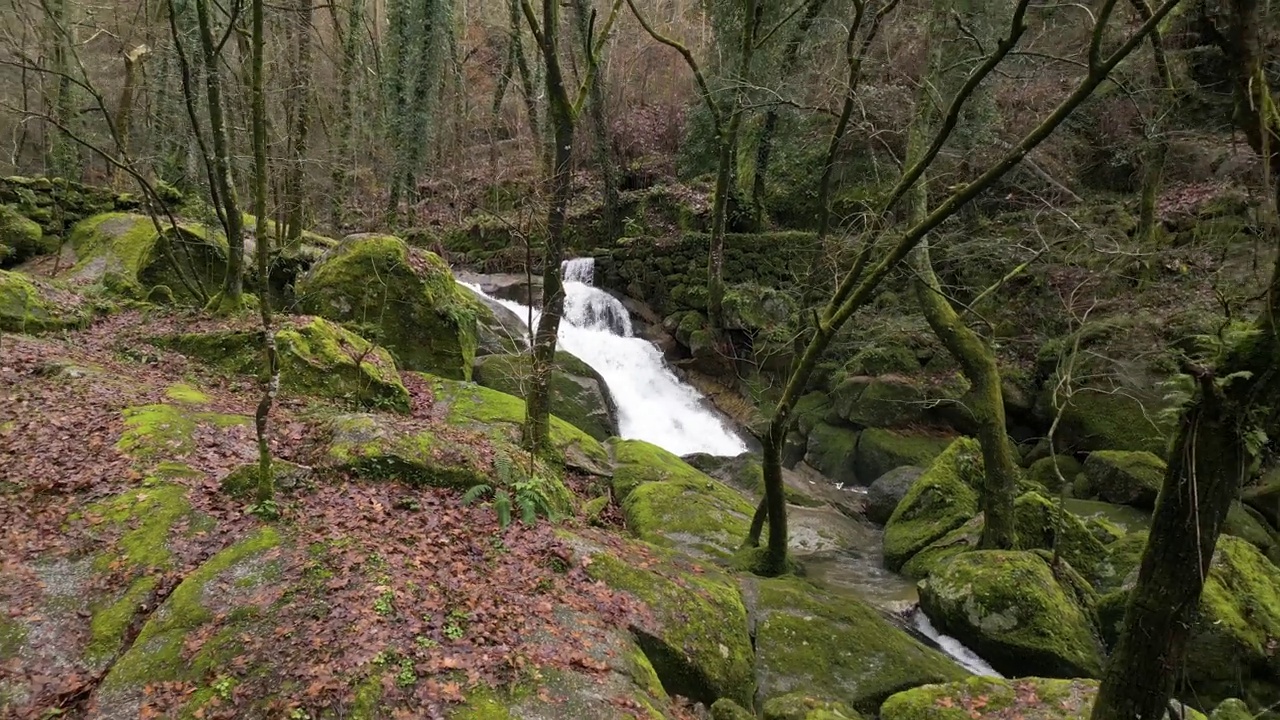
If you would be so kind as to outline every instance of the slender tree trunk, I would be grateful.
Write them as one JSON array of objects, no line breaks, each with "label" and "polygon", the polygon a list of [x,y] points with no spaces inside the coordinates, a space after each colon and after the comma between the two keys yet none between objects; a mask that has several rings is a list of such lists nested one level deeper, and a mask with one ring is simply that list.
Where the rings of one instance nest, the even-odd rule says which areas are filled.
[{"label": "slender tree trunk", "polygon": [[[50,0],[45,5],[52,49],[51,64],[56,74],[53,97],[46,102],[55,120],[64,127],[72,127],[75,115],[71,64],[70,55],[75,36],[71,25],[68,21],[68,10],[69,0]],[[59,132],[54,132],[48,142],[49,152],[48,164],[52,175],[74,180],[79,178],[81,167],[78,146]]]},{"label": "slender tree trunk", "polygon": [[[606,114],[603,72],[592,72],[589,79],[587,105],[590,115],[601,182],[603,211],[602,218],[604,239],[611,241],[622,235],[617,169],[614,165],[608,124]],[[591,25],[594,15],[589,0],[574,0],[580,40],[584,45],[594,42]],[[616,0],[615,7],[619,4],[622,0]]]},{"label": "slender tree trunk", "polygon": [[[1185,655],[1199,599],[1228,509],[1264,444],[1262,439],[1280,432],[1280,371],[1274,360],[1280,353],[1277,320],[1280,315],[1280,259],[1278,255],[1261,314],[1254,323],[1255,332],[1236,341],[1216,368],[1188,367],[1187,371],[1197,380],[1197,389],[1180,421],[1134,589],[1130,595],[1120,636],[1106,668],[1092,714],[1093,720],[1153,720],[1163,717]],[[1229,0],[1228,30],[1220,38],[1233,71],[1237,105],[1236,121],[1269,172],[1268,182],[1275,184],[1280,150],[1280,125],[1265,77],[1259,31],[1261,24],[1257,0]],[[1273,206],[1280,209],[1280,197],[1272,196]]]},{"label": "slender tree trunk", "polygon": [[226,275],[221,293],[210,302],[214,307],[237,308],[241,302],[244,248],[243,221],[231,169],[229,138],[223,114],[224,110],[218,63],[219,59],[211,24],[208,6],[209,0],[195,0],[201,47],[204,59],[206,92],[213,149],[214,174],[224,211],[224,221],[229,249]]},{"label": "slender tree trunk", "polygon": [[342,40],[342,57],[339,78],[341,84],[336,136],[337,156],[331,175],[330,226],[337,234],[345,224],[345,203],[350,191],[351,165],[356,162],[353,151],[353,119],[355,90],[364,22],[364,0],[351,0],[348,9],[346,31]]},{"label": "slender tree trunk", "polygon": [[[1139,211],[1139,222],[1135,234],[1142,248],[1149,250],[1158,249],[1159,238],[1156,213],[1168,148],[1168,139],[1165,129],[1167,123],[1164,119],[1164,114],[1172,108],[1176,98],[1176,86],[1164,48],[1161,31],[1157,29],[1149,36],[1153,55],[1155,90],[1163,97],[1161,102],[1156,103],[1153,119],[1144,130],[1146,145],[1144,149]],[[1152,15],[1147,0],[1130,0],[1138,16],[1144,21]]]},{"label": "slender tree trunk", "polygon": [[312,67],[311,32],[313,11],[312,0],[297,0],[297,52],[292,81],[292,102],[296,113],[291,131],[292,156],[286,185],[285,200],[287,208],[285,228],[285,240],[291,248],[300,242],[306,212],[305,169],[307,157],[312,91]]},{"label": "slender tree trunk", "polygon": [[543,138],[535,88],[536,82],[523,48],[523,31],[520,16],[520,0],[509,0],[510,30],[513,52],[520,81],[523,101],[531,134],[534,140],[538,161],[541,166],[546,167],[548,162],[547,149]]},{"label": "slender tree trunk", "polygon": [[[131,148],[132,122],[136,88],[141,65],[151,51],[147,45],[140,45],[123,55],[125,75],[116,114],[116,132],[122,145],[122,155],[128,153]],[[112,172],[118,189],[122,187],[121,183],[129,181],[126,173]]]},{"label": "slender tree trunk", "polygon": [[387,61],[384,76],[386,80],[386,141],[395,154],[390,163],[388,206],[386,210],[388,222],[396,225],[406,176],[405,136],[409,131],[406,120],[408,101],[407,90],[411,59],[410,51],[412,11],[409,0],[389,0],[387,7],[388,20]]},{"label": "slender tree trunk", "polygon": [[273,514],[274,486],[268,432],[269,415],[279,388],[279,374],[275,340],[271,322],[269,268],[270,238],[267,222],[267,190],[268,178],[267,155],[267,121],[265,105],[264,72],[265,36],[263,0],[252,0],[252,38],[251,81],[252,126],[254,165],[254,185],[255,241],[266,382],[266,386],[255,413],[255,423],[259,456],[259,471],[257,497],[259,510],[267,514]]}]

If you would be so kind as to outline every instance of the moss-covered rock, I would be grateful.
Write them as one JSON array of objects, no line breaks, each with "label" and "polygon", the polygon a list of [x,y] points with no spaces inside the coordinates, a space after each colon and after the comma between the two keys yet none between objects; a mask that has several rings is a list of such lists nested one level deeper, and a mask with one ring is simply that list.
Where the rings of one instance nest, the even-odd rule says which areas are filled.
[{"label": "moss-covered rock", "polygon": [[873,522],[882,525],[892,516],[893,512],[912,486],[924,472],[923,468],[915,466],[903,466],[890,471],[877,478],[868,488],[865,510],[866,517]]},{"label": "moss-covered rock", "polygon": [[[746,453],[734,457],[696,453],[682,457],[690,466],[728,485],[757,498],[764,496],[764,479],[761,461],[758,455]],[[784,473],[784,494],[788,504],[804,507],[821,507],[825,505],[824,501],[787,481],[788,475]]]},{"label": "moss-covered rock", "polygon": [[0,204],[0,266],[12,266],[38,255],[56,252],[58,248],[58,240],[53,237],[45,237],[40,226],[20,213],[16,207],[6,204]]},{"label": "moss-covered rock", "polygon": [[843,420],[861,428],[880,428],[899,427],[921,423],[924,417],[925,392],[914,383],[897,376],[848,378],[833,390],[833,410]]},{"label": "moss-covered rock", "polygon": [[82,299],[47,282],[35,279],[18,272],[0,270],[0,330],[11,332],[34,333],[86,325],[90,317],[89,310]]},{"label": "moss-covered rock", "polygon": [[465,285],[459,286],[476,302],[472,305],[476,309],[477,325],[477,356],[517,354],[528,347],[528,331],[525,318],[518,317],[514,312],[495,300],[480,294]]},{"label": "moss-covered rock", "polygon": [[1147,509],[1152,509],[1163,482],[1165,467],[1165,462],[1155,455],[1147,452],[1109,451],[1104,450],[1091,453],[1084,464],[1083,471],[1084,482],[1081,487],[1087,497],[1097,496],[1106,501]]},{"label": "moss-covered rock", "polygon": [[1088,720],[1098,688],[1097,680],[1075,679],[1068,680],[1025,677],[1010,679],[974,677],[958,682],[923,686],[897,694],[887,700],[880,708],[880,720],[970,720],[975,717],[1007,717],[1028,720]]},{"label": "moss-covered rock", "polygon": [[1280,528],[1280,467],[1270,469],[1265,473],[1253,484],[1246,486],[1241,493],[1241,500],[1247,505],[1260,513],[1272,527]]},{"label": "moss-covered rock", "polygon": [[436,254],[410,247],[396,237],[381,235],[352,235],[325,253],[297,285],[298,302],[302,310],[361,328],[361,333],[391,350],[403,368],[428,372],[450,379],[470,379],[477,346],[477,302],[456,283],[448,267]]},{"label": "moss-covered rock", "polygon": [[[1171,423],[1159,419],[1158,415],[1136,398],[1127,394],[1114,392],[1082,390],[1074,393],[1062,412],[1058,436],[1066,445],[1079,451],[1116,450],[1149,452],[1162,456],[1166,451],[1167,439],[1171,431]],[[1047,407],[1052,407],[1047,401],[1042,403]],[[1053,387],[1051,381],[1045,387]]]},{"label": "moss-covered rock", "polygon": [[860,434],[854,467],[859,483],[868,484],[893,469],[906,465],[927,466],[950,446],[953,438],[944,436],[915,434],[875,428],[869,428]]},{"label": "moss-covered rock", "polygon": [[1148,531],[1128,532],[1106,548],[1106,554],[1095,567],[1090,580],[1098,592],[1105,595],[1125,587],[1136,575],[1148,538]]},{"label": "moss-covered rock", "polygon": [[834,482],[845,484],[855,483],[858,479],[855,470],[859,432],[849,428],[830,425],[826,423],[818,423],[809,430],[807,438],[807,447],[804,460],[812,467]]},{"label": "moss-covered rock", "polygon": [[1248,541],[1269,557],[1277,547],[1276,539],[1260,513],[1236,500],[1230,507],[1223,527],[1222,532]]},{"label": "moss-covered rock", "polygon": [[632,626],[638,641],[668,691],[706,703],[725,697],[747,706],[752,705],[755,688],[754,655],[748,631],[747,614],[735,581],[717,572],[696,573],[681,570],[673,562],[660,562],[653,568],[636,568],[607,553],[593,555],[586,572],[617,590],[629,593],[645,603],[652,612],[652,621]]},{"label": "moss-covered rock", "polygon": [[[277,356],[282,390],[290,394],[338,399],[360,406],[383,408],[406,412],[409,408],[409,394],[399,377],[394,361],[385,349],[373,345],[358,335],[323,318],[293,321],[276,332]],[[157,338],[154,342],[178,351],[194,359],[214,365],[232,373],[262,375],[261,332],[234,330],[219,330],[205,333],[191,333]]]},{"label": "moss-covered rock", "polygon": [[[1063,484],[1063,479],[1068,484],[1072,483],[1076,477],[1083,469],[1082,464],[1072,456],[1066,455],[1057,455],[1038,459],[1027,468],[1027,478],[1051,490],[1057,490]],[[1062,480],[1058,479],[1061,472]]]},{"label": "moss-covered rock", "polygon": [[727,698],[721,698],[712,704],[710,710],[711,716],[711,720],[755,720],[756,716],[737,703]]},{"label": "moss-covered rock", "polygon": [[1212,712],[1209,716],[1210,720],[1254,720],[1255,715],[1242,700],[1235,698],[1231,698],[1221,702]]},{"label": "moss-covered rock", "polygon": [[840,702],[817,699],[804,693],[794,693],[772,698],[763,706],[763,720],[814,720],[861,719],[861,715]]},{"label": "moss-covered rock", "polygon": [[1093,533],[1083,520],[1069,511],[1059,509],[1055,502],[1035,492],[1028,492],[1018,497],[1015,502],[1015,524],[1018,549],[1029,550],[1035,549],[1056,550],[1074,568],[1088,577],[1094,577],[1098,567],[1107,555],[1107,548]]},{"label": "moss-covered rock", "polygon": [[78,261],[69,274],[72,282],[98,285],[112,292],[141,298],[151,289],[161,286],[168,288],[174,298],[183,303],[202,303],[200,288],[210,295],[223,283],[227,265],[227,241],[218,231],[202,224],[181,222],[175,227],[162,227],[160,232],[150,217],[127,213],[104,213],[83,220],[73,228],[70,240]]},{"label": "moss-covered rock", "polygon": [[976,441],[964,438],[955,441],[937,458],[911,487],[886,523],[884,537],[885,564],[889,569],[897,571],[915,554],[972,518],[978,511],[978,498],[972,486],[981,469],[981,452]]},{"label": "moss-covered rock", "polygon": [[757,675],[760,685],[760,695],[767,704],[774,698],[801,691],[816,700],[842,703],[860,712],[873,714],[883,700],[896,692],[927,683],[961,679],[966,673],[945,656],[925,646],[886,620],[880,613],[855,597],[831,595],[798,579],[756,580],[753,612],[756,622]]},{"label": "moss-covered rock", "polygon": [[204,427],[226,430],[252,427],[253,419],[247,416],[225,414],[202,409],[206,399],[191,387],[178,385],[170,387],[171,402],[125,408],[122,412],[125,428],[116,444],[117,449],[145,464],[161,461],[180,461],[198,448],[195,438],[197,428]]},{"label": "moss-covered rock", "polygon": [[694,556],[720,561],[730,560],[745,538],[754,509],[741,494],[689,465],[678,457],[660,448],[640,440],[615,440],[611,442],[615,463],[613,483],[615,496],[619,498],[629,530],[639,538],[662,546],[676,548]]},{"label": "moss-covered rock", "polygon": [[[232,497],[245,498],[253,497],[257,489],[260,477],[260,466],[256,462],[243,465],[231,471],[219,481],[222,492]],[[310,469],[292,462],[273,457],[271,464],[271,471],[273,486],[276,490],[291,490],[310,475]]]},{"label": "moss-covered rock", "polygon": [[[552,413],[601,441],[618,434],[615,405],[605,380],[592,368],[570,353],[561,350],[556,352],[556,360],[550,379]],[[473,379],[480,385],[522,398],[527,392],[531,369],[529,355],[488,355],[477,360]]]},{"label": "moss-covered rock", "polygon": [[1071,592],[1064,591],[1047,562],[1035,553],[1020,551],[979,551],[963,553],[936,567],[920,587],[920,606],[939,630],[960,640],[1003,674],[1055,677],[1096,677],[1101,673],[1102,654],[1089,617]]}]

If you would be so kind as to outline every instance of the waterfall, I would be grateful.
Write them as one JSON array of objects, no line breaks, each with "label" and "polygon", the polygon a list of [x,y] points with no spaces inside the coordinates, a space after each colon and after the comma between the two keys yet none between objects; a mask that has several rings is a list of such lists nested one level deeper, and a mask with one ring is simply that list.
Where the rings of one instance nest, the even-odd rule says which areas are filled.
[{"label": "waterfall", "polygon": [[[746,444],[709,405],[699,392],[679,379],[666,363],[660,351],[651,343],[634,335],[629,313],[618,299],[594,286],[594,260],[590,258],[566,260],[562,266],[565,291],[565,305],[558,335],[558,346],[583,360],[604,378],[617,405],[620,437],[645,440],[678,455],[694,453],[733,456],[747,451]],[[493,299],[511,310],[523,321],[529,317],[530,308],[515,302]],[[477,293],[485,294],[477,285],[465,284]],[[532,316],[536,325],[539,313],[535,311]]]},{"label": "waterfall", "polygon": [[912,625],[921,633],[935,642],[948,655],[963,667],[976,675],[999,678],[1004,677],[974,652],[954,638],[943,634],[938,631],[924,612],[917,608],[911,616]]}]

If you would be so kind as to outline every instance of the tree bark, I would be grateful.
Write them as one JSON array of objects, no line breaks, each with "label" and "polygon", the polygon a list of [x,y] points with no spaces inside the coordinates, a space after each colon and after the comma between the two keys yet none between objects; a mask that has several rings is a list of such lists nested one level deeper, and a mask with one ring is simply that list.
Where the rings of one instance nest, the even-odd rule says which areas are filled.
[{"label": "tree bark", "polygon": [[[1159,239],[1156,212],[1168,148],[1168,140],[1165,130],[1166,123],[1163,119],[1166,113],[1172,106],[1176,96],[1176,86],[1165,51],[1161,32],[1158,28],[1150,34],[1150,45],[1153,52],[1155,90],[1164,97],[1164,101],[1156,103],[1154,118],[1144,129],[1146,144],[1142,157],[1142,175],[1139,208],[1139,220],[1135,235],[1144,249],[1153,250],[1157,248]],[[1141,20],[1145,20],[1150,17],[1151,9],[1146,0],[1129,0]]]},{"label": "tree bark", "polygon": [[339,77],[341,83],[336,137],[337,155],[331,175],[330,226],[337,235],[345,224],[345,205],[350,186],[351,170],[349,165],[356,162],[353,151],[354,111],[355,88],[357,81],[357,67],[360,55],[359,49],[364,22],[364,0],[349,0],[346,31],[342,39],[342,56]]},{"label": "tree bark", "polygon": [[[1280,315],[1280,255],[1266,293],[1266,303],[1251,332],[1233,341],[1217,368],[1188,367],[1198,386],[1180,421],[1134,589],[1130,595],[1119,640],[1106,667],[1092,714],[1093,720],[1153,720],[1163,717],[1186,652],[1195,612],[1228,509],[1257,458],[1267,436],[1274,437],[1280,424],[1280,369],[1273,360],[1280,352],[1276,318]],[[1228,33],[1220,34],[1234,77],[1238,124],[1269,171],[1268,182],[1276,183],[1280,127],[1263,68],[1258,32],[1261,24],[1256,0],[1230,0]],[[1272,196],[1273,207],[1280,207],[1280,197]]]},{"label": "tree bark", "polygon": [[195,0],[199,33],[205,68],[204,77],[213,147],[214,175],[224,212],[224,223],[228,244],[227,272],[221,292],[211,302],[215,309],[223,308],[232,309],[238,308],[241,302],[244,253],[243,217],[240,212],[238,198],[232,175],[228,134],[224,118],[224,109],[220,79],[218,51],[214,39],[207,0]]},{"label": "tree bark", "polygon": [[287,206],[285,234],[286,241],[291,248],[299,244],[303,228],[306,206],[306,195],[304,187],[312,93],[312,67],[311,34],[313,10],[312,0],[297,0],[297,53],[292,75],[292,103],[295,114],[291,135],[292,154],[286,186],[285,201]]},{"label": "tree bark", "polygon": [[[603,73],[598,71],[591,74],[588,83],[587,107],[589,111],[601,181],[603,234],[606,241],[611,241],[621,236],[622,227],[617,169],[614,164],[608,123],[606,115]],[[580,40],[591,53],[594,14],[588,0],[574,0],[577,17]]]},{"label": "tree bark", "polygon": [[274,335],[272,330],[269,273],[270,238],[267,221],[267,121],[265,104],[264,71],[265,36],[263,0],[252,0],[252,38],[251,83],[252,125],[254,167],[254,212],[256,217],[255,238],[260,314],[263,336],[263,346],[266,383],[255,413],[255,425],[259,455],[259,473],[256,493],[259,511],[265,514],[274,514],[274,487],[268,431],[269,415],[279,388],[279,373]]}]

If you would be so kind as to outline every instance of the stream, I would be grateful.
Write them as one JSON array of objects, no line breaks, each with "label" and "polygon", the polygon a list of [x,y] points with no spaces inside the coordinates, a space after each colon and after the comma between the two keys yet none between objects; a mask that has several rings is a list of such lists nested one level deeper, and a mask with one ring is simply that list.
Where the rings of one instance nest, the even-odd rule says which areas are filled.
[{"label": "stream", "polygon": [[[655,344],[635,335],[629,312],[617,298],[594,286],[594,260],[588,257],[564,261],[565,306],[558,334],[558,346],[583,360],[604,378],[616,403],[620,438],[644,440],[681,456],[697,453],[721,456],[737,456],[748,451],[748,445],[728,421],[708,400],[674,373]],[[905,624],[974,674],[1000,677],[988,664],[954,638],[940,634],[916,606],[916,583],[884,569],[880,529],[867,521],[839,516],[843,531],[853,539],[838,552],[821,552],[803,558],[808,578],[816,584],[835,592],[854,594],[887,613],[907,618]],[[513,312],[528,332],[528,318],[537,323],[540,312],[520,303],[487,295],[478,283],[459,282],[474,293]]]}]

